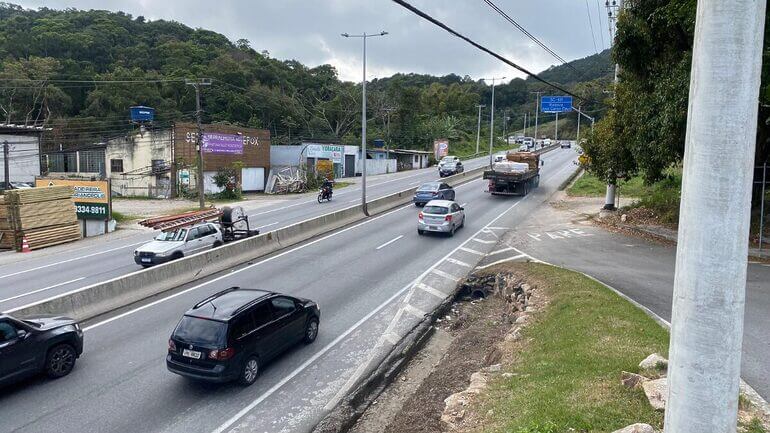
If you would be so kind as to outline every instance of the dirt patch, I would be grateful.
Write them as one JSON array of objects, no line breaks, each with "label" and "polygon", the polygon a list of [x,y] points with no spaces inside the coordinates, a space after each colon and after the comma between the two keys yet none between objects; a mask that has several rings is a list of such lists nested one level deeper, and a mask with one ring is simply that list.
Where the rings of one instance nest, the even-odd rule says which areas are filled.
[{"label": "dirt patch", "polygon": [[370,408],[351,431],[357,433],[429,433],[447,431],[447,424],[440,419],[445,411],[445,398],[467,388],[472,373],[496,364],[509,355],[498,347],[500,342],[504,341],[519,317],[530,314],[524,312],[525,306],[530,304],[530,312],[534,307],[532,303],[536,297],[527,297],[520,288],[516,289],[518,278],[507,269],[500,267],[493,267],[474,274],[466,286],[476,288],[481,287],[488,296],[483,299],[473,299],[471,290],[465,290],[467,296],[453,305],[449,313],[435,322],[436,330],[421,355],[412,360],[404,371]]}]

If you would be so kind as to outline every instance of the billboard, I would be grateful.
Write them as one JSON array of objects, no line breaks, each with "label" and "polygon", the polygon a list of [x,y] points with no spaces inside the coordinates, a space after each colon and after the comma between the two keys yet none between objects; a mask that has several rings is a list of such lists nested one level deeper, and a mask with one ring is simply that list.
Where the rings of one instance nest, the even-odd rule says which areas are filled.
[{"label": "billboard", "polygon": [[434,141],[434,155],[436,160],[439,160],[445,156],[448,156],[449,152],[449,148],[448,139],[438,139]]},{"label": "billboard", "polygon": [[237,134],[226,134],[220,133],[204,132],[202,136],[202,149],[204,153],[226,154],[239,155],[243,155],[243,148],[244,140],[242,136]]},{"label": "billboard", "polygon": [[336,163],[341,164],[343,159],[344,151],[344,147],[340,145],[332,145],[310,144],[306,146],[306,156],[310,158],[323,159],[328,159]]},{"label": "billboard", "polygon": [[543,96],[541,99],[541,112],[546,113],[560,113],[573,111],[573,98],[570,96]]},{"label": "billboard", "polygon": [[110,205],[111,201],[109,181],[105,180],[56,179],[50,178],[36,178],[35,183],[37,187],[60,186],[72,186],[74,189],[73,199],[76,209],[77,215],[79,219],[90,219],[107,220],[110,216]]}]

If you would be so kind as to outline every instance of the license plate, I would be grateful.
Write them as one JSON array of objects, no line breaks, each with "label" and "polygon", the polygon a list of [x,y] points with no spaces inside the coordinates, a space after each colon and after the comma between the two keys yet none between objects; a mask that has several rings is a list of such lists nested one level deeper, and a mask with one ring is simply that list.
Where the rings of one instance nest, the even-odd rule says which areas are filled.
[{"label": "license plate", "polygon": [[182,355],[186,357],[197,359],[200,359],[201,355],[201,352],[187,349],[183,349]]},{"label": "license plate", "polygon": [[431,230],[437,230],[437,227],[435,226],[429,226],[428,229]]},{"label": "license plate", "polygon": [[151,263],[151,259],[149,258],[143,258],[142,257],[141,262],[146,263]]}]

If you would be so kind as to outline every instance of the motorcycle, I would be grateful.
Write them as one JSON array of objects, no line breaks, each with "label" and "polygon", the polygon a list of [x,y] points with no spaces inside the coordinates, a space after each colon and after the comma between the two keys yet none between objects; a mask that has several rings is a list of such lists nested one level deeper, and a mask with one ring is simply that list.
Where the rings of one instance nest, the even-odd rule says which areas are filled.
[{"label": "motorcycle", "polygon": [[319,191],[318,198],[317,196],[318,203],[321,203],[323,200],[330,201],[332,200],[332,196],[333,192],[331,187],[329,186],[323,186]]}]

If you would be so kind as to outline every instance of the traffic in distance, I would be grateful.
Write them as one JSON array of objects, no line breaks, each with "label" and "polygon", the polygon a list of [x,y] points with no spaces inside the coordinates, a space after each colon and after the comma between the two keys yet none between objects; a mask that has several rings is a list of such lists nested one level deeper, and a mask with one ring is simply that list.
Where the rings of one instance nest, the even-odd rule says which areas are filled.
[{"label": "traffic in distance", "polygon": [[[248,386],[256,381],[263,365],[277,358],[296,344],[312,344],[320,333],[320,307],[311,300],[254,288],[229,287],[203,299],[189,308],[181,317],[169,337],[165,361],[168,371],[195,381],[216,382],[235,382]],[[69,375],[84,350],[83,333],[78,323],[71,318],[49,315],[36,316],[19,319],[7,314],[0,314],[0,354],[4,362],[0,366],[0,385],[6,385],[30,376],[43,373],[53,379]],[[153,240],[136,248],[133,254],[136,265],[144,267],[159,265],[234,241],[258,235],[259,231],[251,228],[246,213],[240,207],[225,207],[143,220],[140,224],[160,231]],[[440,180],[423,183],[416,188],[412,202],[420,209],[417,215],[417,234],[421,236],[429,234],[452,236],[466,224],[466,208],[458,202],[457,192],[443,177],[462,174],[464,170],[461,160],[454,155],[442,158],[438,168]],[[538,153],[526,151],[496,153],[491,168],[482,174],[488,182],[485,192],[495,195],[525,195],[538,186],[542,161]],[[319,192],[319,201],[331,199],[332,181],[324,183]]]}]

